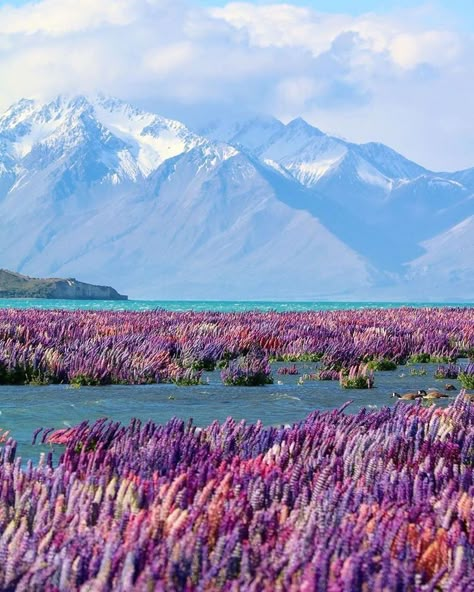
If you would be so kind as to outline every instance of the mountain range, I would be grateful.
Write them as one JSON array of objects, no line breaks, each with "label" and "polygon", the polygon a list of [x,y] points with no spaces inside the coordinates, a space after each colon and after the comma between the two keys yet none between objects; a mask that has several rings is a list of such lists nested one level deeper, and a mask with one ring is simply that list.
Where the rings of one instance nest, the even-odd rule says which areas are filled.
[{"label": "mountain range", "polygon": [[299,117],[286,125],[270,116],[211,121],[196,127],[140,110],[121,100],[100,96],[59,97],[49,103],[23,99],[0,116],[0,266],[30,275],[80,277],[89,282],[112,284],[136,298],[176,299],[401,300],[474,300],[474,168],[454,173],[431,172],[380,143],[356,144],[324,133]]}]

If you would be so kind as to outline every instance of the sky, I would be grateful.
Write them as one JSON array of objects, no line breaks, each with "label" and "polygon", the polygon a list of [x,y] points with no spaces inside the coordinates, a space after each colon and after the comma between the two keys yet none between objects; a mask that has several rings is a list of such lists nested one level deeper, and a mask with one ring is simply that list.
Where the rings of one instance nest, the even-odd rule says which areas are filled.
[{"label": "sky", "polygon": [[432,1],[320,0],[227,3],[219,0],[21,0],[0,0],[0,112],[23,96],[46,100],[60,93],[85,93],[104,92],[190,123],[198,119],[243,117],[255,113],[272,115],[285,122],[300,116],[324,131],[358,142],[381,141],[431,170],[457,170],[474,166],[474,122],[471,106],[474,89],[474,3],[470,0]]}]

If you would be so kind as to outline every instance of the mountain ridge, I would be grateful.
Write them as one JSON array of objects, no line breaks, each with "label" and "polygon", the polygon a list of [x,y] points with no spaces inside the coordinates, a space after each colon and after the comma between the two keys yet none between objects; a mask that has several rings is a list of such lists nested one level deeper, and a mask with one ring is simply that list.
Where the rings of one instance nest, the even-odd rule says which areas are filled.
[{"label": "mountain ridge", "polygon": [[[431,172],[380,143],[356,144],[328,135],[299,118],[285,124],[271,117],[204,126],[194,130],[177,121],[138,109],[119,99],[97,96],[60,97],[46,104],[23,99],[0,117],[0,265],[28,273],[86,274],[95,281],[119,282],[136,296],[174,298],[237,297],[242,298],[299,296],[304,298],[373,296],[382,290],[416,292],[416,277],[429,277],[430,266],[436,271],[444,235],[474,213],[474,168],[449,174]],[[447,300],[471,287],[465,279],[465,264],[460,261],[461,276],[453,269],[450,277],[461,279],[451,287],[439,286],[439,297]],[[469,234],[457,233],[458,240],[470,243]]]}]

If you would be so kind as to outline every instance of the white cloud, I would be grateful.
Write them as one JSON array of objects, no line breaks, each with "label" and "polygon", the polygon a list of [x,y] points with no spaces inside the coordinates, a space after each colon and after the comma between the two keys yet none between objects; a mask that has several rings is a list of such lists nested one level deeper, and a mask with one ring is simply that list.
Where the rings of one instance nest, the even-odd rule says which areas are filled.
[{"label": "white cloud", "polygon": [[302,112],[305,108],[307,101],[311,100],[318,91],[317,84],[313,78],[301,76],[299,77],[288,77],[281,80],[277,87],[277,101],[283,105],[288,104],[292,109],[296,108]]},{"label": "white cloud", "polygon": [[147,9],[157,3],[152,0],[147,1],[137,0],[45,0],[29,4],[23,8],[17,8],[7,5],[1,10],[0,33],[13,34],[18,33],[31,34],[40,32],[52,35],[62,35],[107,26],[124,26],[129,25],[146,16]]},{"label": "white cloud", "polygon": [[236,2],[220,8],[201,9],[179,0],[41,0],[19,8],[0,7],[0,109],[23,96],[49,97],[62,92],[89,92],[100,91],[165,109],[169,116],[174,108],[197,105],[263,111],[287,119],[301,115],[319,127],[359,141],[381,140],[428,166],[445,169],[474,165],[474,134],[469,97],[474,89],[472,38],[444,25],[444,21],[425,9],[382,15],[369,14],[357,17],[322,13],[288,4],[271,6]]},{"label": "white cloud", "polygon": [[375,54],[387,53],[393,63],[404,68],[412,68],[423,63],[439,63],[440,59],[444,62],[456,59],[460,49],[457,36],[446,31],[426,30],[418,24],[370,14],[359,17],[352,17],[345,15],[330,15],[290,5],[262,6],[245,3],[231,3],[224,7],[211,10],[213,15],[224,20],[239,31],[245,31],[251,44],[257,47],[305,48],[315,56],[330,50],[335,38],[344,33],[352,33],[358,36],[361,46]]},{"label": "white cloud", "polygon": [[389,45],[389,50],[394,62],[404,68],[414,68],[419,65],[424,64],[431,64],[435,66],[454,64],[462,51],[462,47],[460,42],[456,35],[449,32],[437,31],[427,31],[416,34],[412,34],[400,33],[393,38]]}]

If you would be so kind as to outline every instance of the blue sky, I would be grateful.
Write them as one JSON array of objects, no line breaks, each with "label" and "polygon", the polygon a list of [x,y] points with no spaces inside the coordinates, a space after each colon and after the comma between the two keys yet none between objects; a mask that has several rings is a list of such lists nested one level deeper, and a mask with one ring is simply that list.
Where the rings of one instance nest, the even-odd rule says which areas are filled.
[{"label": "blue sky", "polygon": [[22,97],[50,98],[60,93],[101,92],[141,104],[170,117],[183,118],[185,110],[231,117],[254,113],[272,115],[286,122],[299,116],[325,131],[357,142],[380,141],[432,170],[454,170],[474,166],[474,122],[470,100],[474,93],[474,0],[293,0],[262,2],[256,0],[231,6],[221,0],[120,0],[38,0],[22,10],[26,0],[0,0],[0,111]]}]

